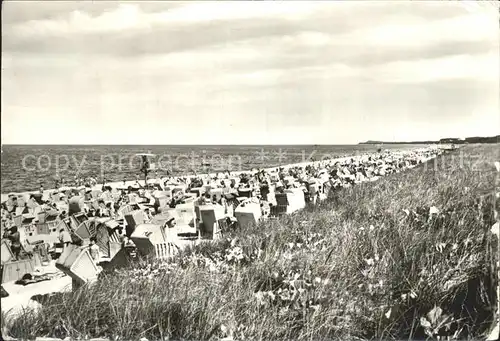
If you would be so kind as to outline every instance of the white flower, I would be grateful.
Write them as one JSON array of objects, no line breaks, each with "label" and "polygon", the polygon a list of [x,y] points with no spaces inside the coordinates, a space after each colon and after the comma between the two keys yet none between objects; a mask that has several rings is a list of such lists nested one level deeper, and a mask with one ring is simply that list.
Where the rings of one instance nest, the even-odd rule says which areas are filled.
[{"label": "white flower", "polygon": [[497,222],[492,226],[491,231],[492,233],[498,237],[499,235],[499,230],[500,224]]},{"label": "white flower", "polygon": [[374,264],[374,260],[370,258],[371,259],[365,259],[365,262],[370,266]]},{"label": "white flower", "polygon": [[311,308],[315,310],[316,312],[320,310],[320,305],[311,305]]},{"label": "white flower", "polygon": [[370,225],[369,228],[370,231],[372,231],[376,228],[372,225]]},{"label": "white flower", "polygon": [[255,293],[254,294],[254,295],[256,298],[259,304],[261,305],[265,304],[264,297],[264,296],[263,292],[259,291]]},{"label": "white flower", "polygon": [[433,206],[431,208],[430,206],[429,213],[430,215],[434,214],[438,214],[439,213],[439,209],[437,207]]},{"label": "white flower", "polygon": [[316,277],[315,280],[315,282],[319,283],[323,282],[322,281],[320,277]]},{"label": "white flower", "polygon": [[445,248],[447,244],[445,243],[440,243],[436,245],[436,248],[441,254]]}]

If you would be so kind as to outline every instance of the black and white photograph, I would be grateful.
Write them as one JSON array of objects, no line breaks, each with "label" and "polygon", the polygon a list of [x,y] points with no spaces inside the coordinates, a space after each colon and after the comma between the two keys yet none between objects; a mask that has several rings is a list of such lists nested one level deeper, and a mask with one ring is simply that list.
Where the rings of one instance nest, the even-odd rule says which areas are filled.
[{"label": "black and white photograph", "polygon": [[497,1],[424,0],[360,1],[193,1],[3,0],[2,5],[1,110],[1,340],[194,341],[489,340],[499,340],[500,104],[500,7]]}]

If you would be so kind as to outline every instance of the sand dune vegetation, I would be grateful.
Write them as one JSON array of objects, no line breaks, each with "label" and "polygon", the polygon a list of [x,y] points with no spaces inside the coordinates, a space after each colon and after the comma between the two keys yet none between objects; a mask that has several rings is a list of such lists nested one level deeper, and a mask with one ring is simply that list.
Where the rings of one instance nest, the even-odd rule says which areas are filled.
[{"label": "sand dune vegetation", "polygon": [[220,240],[184,250],[173,262],[154,263],[144,260],[128,268],[103,274],[97,283],[73,292],[57,294],[47,298],[38,310],[26,310],[18,316],[2,315],[2,326],[11,336],[24,339],[40,336],[83,338],[102,337],[125,339],[219,340],[224,339],[242,340],[413,339],[446,336],[457,339],[482,337],[488,333],[495,317],[497,276],[494,266],[498,260],[497,238],[490,232],[500,203],[495,189],[498,173],[493,162],[498,161],[498,145],[468,145],[409,170],[337,191],[326,201],[291,215],[232,232]]}]

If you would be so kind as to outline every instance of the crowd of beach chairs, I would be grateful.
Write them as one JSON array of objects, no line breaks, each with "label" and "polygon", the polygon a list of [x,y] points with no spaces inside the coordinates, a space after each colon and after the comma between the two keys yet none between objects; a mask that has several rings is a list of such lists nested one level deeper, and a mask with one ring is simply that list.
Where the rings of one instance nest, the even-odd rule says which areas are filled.
[{"label": "crowd of beach chairs", "polygon": [[[169,259],[185,246],[219,238],[232,229],[256,224],[260,221],[299,211],[309,205],[314,205],[326,199],[334,191],[408,169],[435,157],[443,151],[438,148],[428,148],[410,151],[388,151],[352,157],[234,173],[229,172],[205,175],[171,177],[100,184],[88,183],[78,186],[66,186],[51,190],[42,190],[21,194],[10,194],[2,204],[2,265],[29,258],[39,266],[56,259],[56,266],[76,279],[84,282],[107,266],[121,266],[134,257],[150,257],[158,259]],[[83,268],[92,269],[84,273]]]}]

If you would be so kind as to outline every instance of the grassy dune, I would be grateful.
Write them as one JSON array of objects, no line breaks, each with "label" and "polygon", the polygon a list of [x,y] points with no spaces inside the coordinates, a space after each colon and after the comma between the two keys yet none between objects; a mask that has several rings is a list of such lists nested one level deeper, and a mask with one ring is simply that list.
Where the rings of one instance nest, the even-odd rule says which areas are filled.
[{"label": "grassy dune", "polygon": [[492,195],[497,174],[493,162],[498,160],[497,145],[469,145],[411,170],[372,182],[341,190],[321,205],[275,221],[269,221],[249,229],[235,231],[225,239],[189,250],[172,264],[139,264],[134,268],[106,275],[95,285],[73,293],[61,294],[48,300],[38,312],[28,311],[15,318],[4,317],[2,322],[13,337],[27,338],[35,336],[76,337],[116,336],[129,340],[145,337],[149,339],[206,340],[232,336],[235,340],[248,339],[282,340],[369,339],[379,338],[390,339],[435,337],[440,334],[464,338],[478,337],[486,333],[493,322],[496,280],[492,266],[498,251],[489,231],[495,220],[493,210],[498,204]]}]

